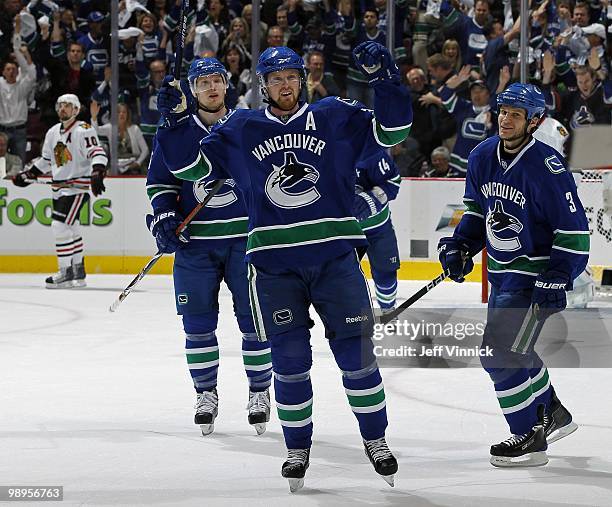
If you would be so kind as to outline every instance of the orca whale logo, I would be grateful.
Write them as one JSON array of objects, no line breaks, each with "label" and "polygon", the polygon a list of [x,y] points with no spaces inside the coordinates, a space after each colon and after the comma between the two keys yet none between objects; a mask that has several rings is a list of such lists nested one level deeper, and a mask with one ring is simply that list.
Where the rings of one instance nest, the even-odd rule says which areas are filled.
[{"label": "orca whale logo", "polygon": [[292,151],[288,151],[284,153],[284,162],[282,166],[272,165],[273,169],[266,181],[265,190],[267,196],[272,203],[282,208],[288,209],[301,207],[309,205],[317,201],[321,197],[315,186],[319,178],[319,172],[311,165],[300,162]]},{"label": "orca whale logo", "polygon": [[[500,200],[496,200],[494,206],[493,210],[489,209],[486,218],[486,228],[488,241],[497,251],[515,251],[521,248],[521,243],[517,235],[522,231],[523,227],[522,223],[515,217],[505,211]],[[497,235],[501,233],[504,236],[509,236],[504,238]]]},{"label": "orca whale logo", "polygon": [[[206,207],[219,208],[231,205],[238,200],[238,198],[235,191],[231,189],[237,185],[233,179],[227,179],[225,183],[217,194],[213,196]],[[215,180],[204,181],[200,180],[193,183],[193,192],[197,201],[201,203],[206,197],[215,184]],[[231,187],[228,191],[227,187]]]}]

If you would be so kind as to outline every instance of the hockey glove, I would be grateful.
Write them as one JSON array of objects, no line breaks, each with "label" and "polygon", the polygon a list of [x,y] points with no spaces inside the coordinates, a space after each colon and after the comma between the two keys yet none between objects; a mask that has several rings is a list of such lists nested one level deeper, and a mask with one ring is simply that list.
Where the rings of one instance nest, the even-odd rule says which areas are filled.
[{"label": "hockey glove", "polygon": [[101,195],[106,189],[103,181],[106,173],[104,167],[100,165],[96,165],[92,171],[91,180],[91,190],[94,196]]},{"label": "hockey glove", "polygon": [[369,192],[361,191],[356,193],[353,208],[353,213],[357,220],[361,222],[381,211],[388,200],[384,191],[379,187],[373,187]]},{"label": "hockey glove", "polygon": [[154,216],[149,213],[146,217],[147,226],[155,238],[159,252],[166,253],[173,253],[183,244],[189,242],[189,233],[186,229],[178,235],[176,233],[177,228],[181,225],[182,219],[175,211],[166,211],[155,214]]},{"label": "hockey glove", "polygon": [[366,41],[355,47],[353,51],[353,57],[356,65],[364,75],[372,86],[384,81],[399,83],[400,77],[399,70],[391,55],[385,46],[373,41]]},{"label": "hockey glove", "polygon": [[26,187],[35,181],[39,175],[44,174],[34,166],[29,169],[21,172],[13,176],[12,180],[14,184],[19,187]]},{"label": "hockey glove", "polygon": [[446,237],[441,239],[438,245],[438,252],[440,262],[444,271],[448,270],[450,278],[456,282],[461,283],[465,280],[465,276],[473,270],[474,264],[472,259],[469,254],[469,249],[467,245],[458,240],[453,237]]},{"label": "hockey glove", "polygon": [[188,102],[186,93],[191,93],[184,89],[184,83],[175,80],[173,76],[166,76],[164,80],[157,96],[157,107],[166,122],[167,126],[172,127],[178,124],[188,118],[189,114]]},{"label": "hockey glove", "polygon": [[538,320],[544,320],[551,315],[565,309],[567,305],[566,289],[568,291],[569,279],[567,274],[557,271],[547,271],[540,274],[536,279],[532,296],[532,307]]}]

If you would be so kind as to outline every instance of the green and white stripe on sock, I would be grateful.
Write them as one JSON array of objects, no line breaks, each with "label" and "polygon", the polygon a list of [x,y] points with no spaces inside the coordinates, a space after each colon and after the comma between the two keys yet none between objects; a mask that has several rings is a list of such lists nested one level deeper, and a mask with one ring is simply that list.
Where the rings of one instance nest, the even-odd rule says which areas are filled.
[{"label": "green and white stripe on sock", "polygon": [[210,347],[196,348],[191,348],[185,349],[189,370],[200,370],[218,366],[219,362],[219,350],[218,346],[208,346]]},{"label": "green and white stripe on sock", "polygon": [[536,398],[546,392],[550,386],[550,380],[548,372],[546,367],[542,367],[536,376],[531,379],[531,385],[534,398]]},{"label": "green and white stripe on sock", "polygon": [[312,397],[308,400],[299,404],[291,405],[276,403],[278,416],[282,426],[289,427],[304,427],[311,423],[312,419],[312,404],[313,400]]},{"label": "green and white stripe on sock", "polygon": [[380,382],[377,386],[366,389],[351,389],[345,388],[345,391],[352,410],[355,414],[363,414],[376,412],[385,408],[386,404],[383,382]]},{"label": "green and white stripe on sock", "polygon": [[259,350],[244,350],[242,351],[244,367],[246,371],[261,371],[270,370],[272,367],[271,356],[271,352],[269,347]]},{"label": "green and white stripe on sock", "polygon": [[496,391],[498,401],[504,415],[512,414],[512,413],[517,412],[529,406],[533,402],[535,398],[532,386],[532,379],[529,378],[519,385],[509,389],[500,391]]}]

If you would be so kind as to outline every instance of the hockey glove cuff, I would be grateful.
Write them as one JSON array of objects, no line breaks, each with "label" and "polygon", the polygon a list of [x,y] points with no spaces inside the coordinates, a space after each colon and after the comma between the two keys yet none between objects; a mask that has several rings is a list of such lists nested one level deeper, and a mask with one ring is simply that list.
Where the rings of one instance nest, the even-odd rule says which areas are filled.
[{"label": "hockey glove cuff", "polygon": [[441,239],[438,245],[439,260],[445,273],[448,269],[450,279],[456,282],[461,283],[465,280],[465,276],[473,270],[474,266],[473,260],[469,254],[469,249],[467,245],[452,237],[446,237]]},{"label": "hockey glove cuff", "polygon": [[570,288],[570,280],[568,274],[557,271],[547,271],[539,275],[536,279],[532,296],[532,307],[538,320],[544,320],[551,315],[565,309],[567,305],[566,291]]},{"label": "hockey glove cuff", "polygon": [[12,180],[15,186],[22,187],[26,187],[35,181],[39,176],[43,174],[39,169],[34,166],[29,169],[30,170],[23,171],[13,176]]},{"label": "hockey glove cuff", "polygon": [[379,187],[373,187],[369,192],[362,191],[355,194],[355,199],[353,209],[353,213],[357,220],[361,222],[372,216],[373,216],[380,212],[388,201],[386,193]]},{"label": "hockey glove cuff", "polygon": [[183,244],[189,242],[190,238],[187,228],[178,235],[175,233],[182,222],[182,217],[174,211],[165,211],[154,215],[148,214],[146,217],[147,226],[156,240],[158,250],[163,253],[173,253]]}]

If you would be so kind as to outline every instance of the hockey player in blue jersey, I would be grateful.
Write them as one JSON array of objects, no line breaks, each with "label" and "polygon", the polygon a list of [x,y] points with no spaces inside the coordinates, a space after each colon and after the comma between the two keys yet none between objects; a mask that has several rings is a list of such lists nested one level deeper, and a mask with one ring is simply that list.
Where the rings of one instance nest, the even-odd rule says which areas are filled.
[{"label": "hockey player in blue jersey", "polygon": [[365,160],[361,161],[357,164],[357,179],[356,194],[360,199],[356,200],[356,216],[368,241],[367,252],[376,291],[376,298],[383,314],[393,311],[395,307],[397,288],[397,271],[400,265],[397,241],[392,223],[389,202],[397,197],[400,188],[401,180],[397,166],[392,159],[384,150],[380,149],[376,154]]},{"label": "hockey player in blue jersey", "polygon": [[232,177],[245,196],[249,218],[247,249],[251,304],[258,336],[271,344],[276,405],[289,455],[282,467],[282,475],[289,479],[291,492],[303,487],[312,441],[312,409],[313,397],[310,374],[312,360],[309,309],[311,304],[322,319],[332,352],[339,367],[349,403],[357,419],[367,455],[376,470],[391,485],[398,465],[384,438],[387,424],[385,395],[372,344],[373,316],[366,282],[354,249],[367,243],[354,215],[356,202],[363,199],[354,194],[356,161],[373,155],[382,146],[392,146],[408,136],[413,115],[407,89],[400,84],[399,71],[386,48],[372,41],[356,47],[354,57],[375,91],[374,114],[355,101],[328,97],[311,105],[298,101],[305,81],[304,63],[300,56],[286,47],[270,47],[260,55],[256,73],[269,106],[264,110],[237,110],[227,116],[202,140],[180,119],[184,115],[183,98],[177,89],[166,86],[161,89],[161,113],[178,127],[159,131],[158,138],[164,161],[178,178],[197,181],[203,178]]},{"label": "hockey player in blue jersey", "polygon": [[472,257],[486,245],[488,276],[491,288],[483,347],[490,347],[493,357],[482,357],[481,363],[491,377],[500,406],[513,435],[508,439],[491,447],[491,463],[496,466],[531,466],[547,464],[546,445],[572,433],[577,427],[568,411],[557,398],[546,367],[533,348],[546,318],[566,308],[566,291],[571,290],[573,281],[586,267],[589,249],[589,232],[585,212],[577,194],[576,186],[562,156],[552,148],[531,137],[545,111],[544,97],[536,86],[513,83],[497,97],[499,134],[479,144],[469,155],[464,200],[467,210],[452,237],[443,238],[439,244],[440,261],[453,280],[461,283],[473,267]]},{"label": "hockey player in blue jersey", "polygon": [[[212,432],[218,411],[217,378],[219,351],[216,334],[219,307],[218,298],[221,281],[225,281],[232,294],[235,314],[242,336],[242,356],[249,385],[248,420],[259,434],[264,433],[270,412],[271,359],[269,343],[258,341],[250,309],[246,265],[244,261],[248,220],[244,198],[232,180],[228,180],[207,206],[198,213],[179,239],[174,232],[183,219],[209,192],[212,181],[206,178],[195,182],[179,179],[170,172],[164,163],[159,146],[155,147],[147,177],[147,190],[155,215],[148,215],[147,221],[161,251],[167,253],[175,252],[174,272],[175,299],[177,311],[182,317],[186,340],[187,363],[197,395],[194,422],[199,425],[204,436]],[[208,135],[212,126],[227,113],[224,102],[227,85],[226,71],[222,64],[214,58],[204,58],[193,61],[187,75],[192,97],[188,96],[194,113],[184,119],[196,137],[201,140]]]}]

